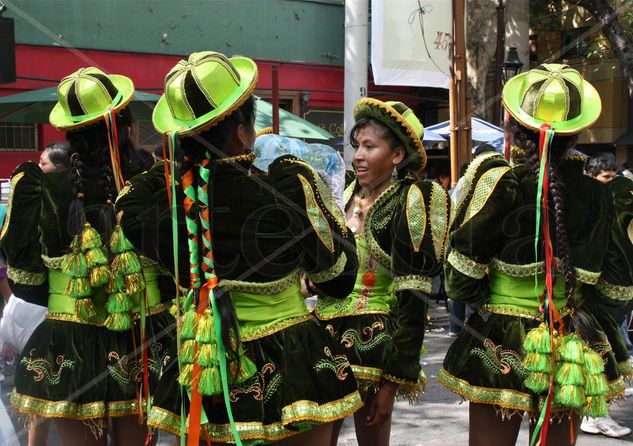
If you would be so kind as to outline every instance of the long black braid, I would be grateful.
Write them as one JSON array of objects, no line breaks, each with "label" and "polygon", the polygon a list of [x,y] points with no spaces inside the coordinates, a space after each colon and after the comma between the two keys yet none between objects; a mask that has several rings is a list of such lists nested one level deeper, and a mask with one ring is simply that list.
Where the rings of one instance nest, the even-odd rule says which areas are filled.
[{"label": "long black braid", "polygon": [[[116,197],[116,186],[112,171],[108,140],[108,130],[103,120],[97,124],[84,128],[67,132],[66,137],[69,143],[69,153],[71,158],[70,175],[73,186],[72,190],[73,198],[69,211],[70,225],[69,231],[72,236],[79,234],[82,230],[85,218],[85,189],[87,181],[86,174],[86,169],[92,167],[98,167],[101,172],[99,182],[100,190],[103,194],[96,209],[91,206],[91,211],[98,210],[99,214],[98,228],[105,240],[109,238],[114,220],[114,210],[112,205]],[[116,119],[119,141],[119,150],[123,175],[126,179],[150,167],[138,153],[130,136],[130,130],[132,123],[132,115],[126,108],[117,113]]]},{"label": "long black braid", "polygon": [[[194,176],[197,182],[197,171],[194,167],[206,157],[206,152],[210,152],[212,160],[224,156],[225,150],[230,141],[232,135],[240,124],[244,125],[247,129],[252,129],[255,118],[255,101],[252,95],[234,112],[216,125],[196,136],[184,138],[180,141],[180,148],[185,157],[181,172],[186,172],[193,168]],[[222,330],[222,341],[225,347],[229,360],[239,360],[239,331],[236,313],[229,294],[219,286],[214,289],[215,301],[221,322]],[[215,180],[216,166],[214,162],[210,164],[210,182],[208,187],[209,207],[213,208],[213,187]],[[202,239],[202,228],[199,226],[199,244]],[[213,235],[213,218],[211,214],[211,231]],[[197,207],[197,202],[193,207]]]},{"label": "long black braid", "polygon": [[[568,308],[575,308],[576,271],[574,267],[566,228],[564,198],[565,186],[558,172],[558,166],[563,155],[574,143],[577,138],[573,136],[555,136],[550,145],[550,151],[551,155],[549,169],[550,186],[549,193],[554,206],[554,219],[556,238],[556,254],[562,261],[567,302]],[[515,120],[511,118],[510,127],[513,136],[514,144],[524,150],[528,169],[531,173],[538,175],[540,166],[539,155],[539,133],[530,130],[522,126]]]}]

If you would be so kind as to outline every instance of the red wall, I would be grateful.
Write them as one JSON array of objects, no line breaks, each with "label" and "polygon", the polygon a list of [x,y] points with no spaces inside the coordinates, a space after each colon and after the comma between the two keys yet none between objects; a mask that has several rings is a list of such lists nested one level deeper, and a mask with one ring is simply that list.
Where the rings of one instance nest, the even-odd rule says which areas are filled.
[{"label": "red wall", "polygon": [[[183,56],[120,52],[26,45],[16,45],[16,69],[19,80],[12,84],[0,85],[0,96],[18,93],[24,91],[54,86],[65,76],[82,67],[96,66],[107,72],[126,75],[133,80],[137,89],[159,94],[162,90],[165,75]],[[312,65],[294,62],[281,62],[266,60],[256,60],[259,70],[258,90],[272,90],[272,65],[278,65],[280,90],[310,92],[307,108],[329,108],[341,110],[343,106],[343,93],[344,71],[342,66],[320,65]],[[39,158],[39,152],[0,152],[0,178],[8,177],[17,164],[26,160]],[[38,136],[39,148],[43,148],[50,142],[64,139],[63,133],[56,131],[51,125],[41,125]],[[388,90],[394,92],[411,92],[407,87],[389,87]],[[370,81],[369,90],[371,95],[378,88],[385,90],[385,87],[375,87]],[[38,78],[39,80],[23,78]]]}]

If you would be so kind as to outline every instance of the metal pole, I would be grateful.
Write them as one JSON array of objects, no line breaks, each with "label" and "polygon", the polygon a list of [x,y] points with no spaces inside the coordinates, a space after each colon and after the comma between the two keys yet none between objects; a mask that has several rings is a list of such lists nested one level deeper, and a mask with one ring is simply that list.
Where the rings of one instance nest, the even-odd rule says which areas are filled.
[{"label": "metal pole", "polygon": [[503,116],[501,110],[502,73],[502,66],[504,58],[505,27],[504,8],[504,0],[498,0],[497,13],[497,37],[496,46],[495,69],[495,98],[493,116],[493,120],[500,119],[501,124],[503,124]]},{"label": "metal pole", "polygon": [[345,5],[345,49],[344,72],[344,157],[347,168],[351,168],[351,163],[353,152],[349,138],[349,133],[354,124],[353,109],[358,100],[367,96],[368,46],[368,24],[369,0],[346,0]]}]

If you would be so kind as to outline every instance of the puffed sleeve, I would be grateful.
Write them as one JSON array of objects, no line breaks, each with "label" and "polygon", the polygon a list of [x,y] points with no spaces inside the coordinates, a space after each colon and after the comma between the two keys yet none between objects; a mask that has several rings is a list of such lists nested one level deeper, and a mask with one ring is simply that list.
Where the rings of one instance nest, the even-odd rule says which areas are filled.
[{"label": "puffed sleeve", "polygon": [[612,222],[610,228],[608,247],[604,258],[601,275],[596,287],[602,296],[610,300],[617,307],[625,307],[629,301],[633,300],[633,181],[625,177],[617,177],[608,184],[609,198],[612,205]]},{"label": "puffed sleeve", "polygon": [[48,279],[47,270],[41,258],[42,251],[39,239],[39,225],[41,212],[42,180],[42,172],[38,165],[32,162],[28,162],[21,165],[14,171],[11,181],[11,189],[6,216],[0,235],[0,245],[4,253],[8,265],[7,274],[13,294],[31,303],[47,307],[48,293]]},{"label": "puffed sleeve", "polygon": [[450,210],[450,201],[446,192],[439,184],[430,181],[417,182],[404,188],[390,228],[393,234],[391,254],[391,270],[394,280],[397,305],[395,312],[397,319],[397,329],[393,338],[394,347],[391,358],[386,362],[383,378],[400,384],[399,393],[409,397],[415,397],[423,383],[418,382],[420,369],[419,359],[425,331],[429,295],[431,291],[431,278],[439,273],[443,262],[445,241],[448,230]]},{"label": "puffed sleeve", "polygon": [[464,176],[463,186],[455,209],[447,244],[447,258],[445,264],[445,285],[448,296],[452,299],[467,302],[476,301],[488,296],[489,285],[487,278],[488,265],[500,250],[503,242],[502,221],[514,207],[518,194],[518,186],[516,176],[504,158],[498,153],[486,153],[476,158],[469,166]]},{"label": "puffed sleeve", "polygon": [[[170,280],[161,280],[161,291],[170,295],[164,297],[174,297],[174,242],[172,226],[172,216],[167,193],[163,163],[157,163],[147,171],[135,176],[128,181],[117,197],[116,204],[117,213],[123,212],[121,224],[125,234],[142,256],[157,263],[161,272],[160,278]],[[181,286],[187,287],[189,279],[187,245],[187,239],[184,223],[184,215],[178,218],[178,233],[177,244],[180,282]],[[182,203],[182,189],[178,183],[176,189],[176,204]],[[169,291],[165,290],[164,286],[169,286]],[[178,172],[175,177],[180,178]]]},{"label": "puffed sleeve", "polygon": [[345,217],[317,172],[305,162],[291,155],[277,159],[269,168],[269,174],[277,194],[277,202],[287,213],[290,232],[297,243],[300,265],[317,289],[328,296],[344,298],[353,290],[358,264],[354,236],[346,226]]}]

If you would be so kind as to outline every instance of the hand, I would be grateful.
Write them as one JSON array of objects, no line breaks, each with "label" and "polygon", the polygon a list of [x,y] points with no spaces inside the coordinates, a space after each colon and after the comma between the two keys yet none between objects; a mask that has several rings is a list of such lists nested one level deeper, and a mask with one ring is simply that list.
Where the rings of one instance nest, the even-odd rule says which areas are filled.
[{"label": "hand", "polygon": [[394,399],[398,389],[398,384],[388,381],[384,381],[377,393],[369,402],[369,407],[366,425],[368,427],[380,426],[389,418],[393,410]]},{"label": "hand", "polygon": [[7,365],[11,365],[14,363],[17,354],[15,350],[14,350],[6,343],[3,344],[1,355],[2,353],[2,358]]}]

